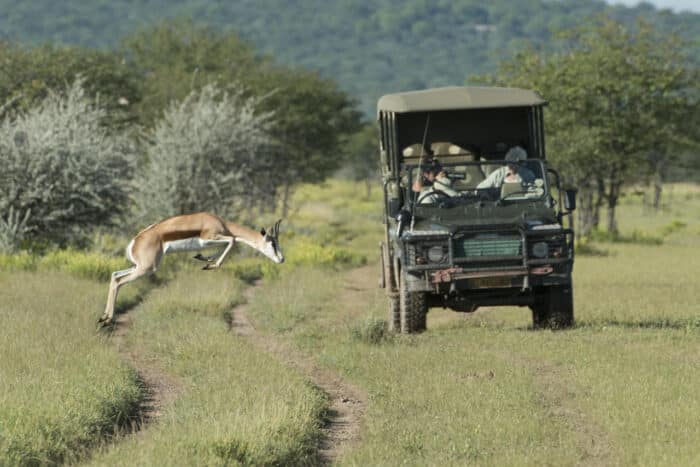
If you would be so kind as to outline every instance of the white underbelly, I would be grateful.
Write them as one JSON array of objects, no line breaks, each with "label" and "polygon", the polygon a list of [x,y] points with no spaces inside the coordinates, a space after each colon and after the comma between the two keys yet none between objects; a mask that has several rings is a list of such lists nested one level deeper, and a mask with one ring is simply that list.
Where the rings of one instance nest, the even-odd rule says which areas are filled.
[{"label": "white underbelly", "polygon": [[199,250],[203,248],[201,239],[198,237],[192,237],[194,238],[189,238],[170,241],[164,243],[163,248],[164,253],[172,252],[185,251],[194,251]]},{"label": "white underbelly", "polygon": [[197,251],[204,248],[225,245],[228,241],[220,240],[204,240],[198,237],[192,237],[194,238],[189,238],[170,241],[164,243],[163,248],[164,253],[172,252],[193,251]]}]

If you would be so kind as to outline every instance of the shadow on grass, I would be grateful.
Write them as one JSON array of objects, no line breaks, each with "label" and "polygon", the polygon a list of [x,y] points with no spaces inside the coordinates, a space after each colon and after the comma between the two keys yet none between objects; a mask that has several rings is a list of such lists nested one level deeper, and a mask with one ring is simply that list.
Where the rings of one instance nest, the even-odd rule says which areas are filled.
[{"label": "shadow on grass", "polygon": [[700,330],[700,317],[693,317],[691,318],[667,319],[658,319],[635,321],[609,320],[594,321],[579,323],[574,327],[578,329],[600,329],[608,327],[635,329],[666,329],[689,330],[697,331]]}]

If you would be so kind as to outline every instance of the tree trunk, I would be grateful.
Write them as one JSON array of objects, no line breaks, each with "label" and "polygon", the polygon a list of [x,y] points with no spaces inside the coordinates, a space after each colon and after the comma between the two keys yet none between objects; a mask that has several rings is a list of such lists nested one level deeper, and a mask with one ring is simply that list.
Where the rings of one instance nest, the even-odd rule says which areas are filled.
[{"label": "tree trunk", "polygon": [[605,192],[605,180],[601,177],[596,178],[596,196],[593,209],[592,228],[598,229],[600,225],[600,212],[602,208],[604,201],[606,197]]},{"label": "tree trunk", "polygon": [[282,199],[282,218],[287,218],[289,211],[289,201],[291,194],[291,184],[288,179],[284,184],[283,194]]},{"label": "tree trunk", "polygon": [[578,223],[579,227],[576,233],[578,239],[590,237],[593,226],[594,213],[593,192],[592,187],[584,187],[581,192],[578,213]]},{"label": "tree trunk", "polygon": [[614,235],[617,235],[618,231],[615,214],[616,206],[619,199],[619,195],[621,186],[621,181],[613,181],[610,185],[608,194],[607,195],[607,230]]},{"label": "tree trunk", "polygon": [[661,199],[663,187],[664,171],[664,164],[662,159],[656,166],[656,169],[653,180],[654,187],[653,192],[653,196],[652,207],[658,211],[661,205]]}]

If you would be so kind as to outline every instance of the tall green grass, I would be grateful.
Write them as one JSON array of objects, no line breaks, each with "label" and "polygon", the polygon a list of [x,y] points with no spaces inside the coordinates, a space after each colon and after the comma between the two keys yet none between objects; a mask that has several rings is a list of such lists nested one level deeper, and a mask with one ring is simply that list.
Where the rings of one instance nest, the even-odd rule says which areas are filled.
[{"label": "tall green grass", "polygon": [[109,281],[112,272],[121,269],[125,269],[129,264],[126,260],[94,252],[71,250],[52,250],[43,255],[36,255],[25,252],[21,252],[17,254],[0,254],[0,271],[59,271],[67,273],[79,278],[90,279],[98,281]]},{"label": "tall green grass", "polygon": [[[369,406],[364,418],[362,440],[339,460],[339,465],[697,465],[700,404],[694,394],[700,382],[697,357],[700,353],[700,290],[697,286],[697,266],[700,260],[700,196],[681,197],[676,189],[674,207],[650,214],[638,204],[625,202],[619,210],[621,232],[627,242],[590,243],[606,255],[576,257],[574,283],[577,326],[568,332],[532,331],[530,310],[518,307],[482,309],[470,315],[434,309],[429,314],[427,332],[416,336],[393,336],[380,333],[376,324],[386,317],[386,297],[375,286],[379,267],[350,270],[306,267],[285,273],[265,285],[269,293],[256,294],[250,313],[263,331],[291,342],[368,392]],[[299,209],[309,222],[332,218],[334,210],[313,197],[314,210]],[[664,243],[637,240],[659,236]]]},{"label": "tall green grass", "polygon": [[0,272],[0,411],[0,465],[44,465],[76,460],[89,448],[112,434],[119,425],[128,424],[142,393],[135,372],[126,365],[113,347],[95,332],[95,323],[103,306],[106,288],[103,284],[75,279],[60,273],[19,272]]},{"label": "tall green grass", "polygon": [[282,365],[271,356],[253,346],[247,338],[237,336],[229,330],[226,322],[231,308],[241,300],[242,283],[226,271],[206,272],[186,269],[164,287],[154,291],[133,313],[133,327],[126,338],[130,350],[155,363],[181,381],[180,395],[172,407],[165,408],[162,417],[137,437],[132,437],[105,449],[93,458],[93,465],[294,465],[315,463],[320,422],[326,405],[325,398],[300,375]]}]

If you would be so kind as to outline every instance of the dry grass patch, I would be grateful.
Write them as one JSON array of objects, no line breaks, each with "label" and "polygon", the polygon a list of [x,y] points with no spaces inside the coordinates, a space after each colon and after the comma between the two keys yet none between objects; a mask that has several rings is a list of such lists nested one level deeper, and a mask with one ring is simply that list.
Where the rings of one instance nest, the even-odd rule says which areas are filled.
[{"label": "dry grass patch", "polygon": [[141,396],[135,373],[124,364],[114,348],[95,332],[96,319],[103,306],[105,287],[94,282],[75,279],[59,273],[0,272],[0,281],[3,290],[0,302],[0,439],[0,465],[32,465],[60,463],[78,458],[91,446],[111,435],[119,425],[128,424]]},{"label": "dry grass patch", "polygon": [[126,338],[129,348],[178,378],[182,385],[180,397],[158,420],[138,437],[134,437],[107,449],[93,459],[94,465],[270,465],[307,464],[315,462],[320,420],[325,409],[325,398],[299,375],[278,362],[272,357],[255,349],[248,341],[230,332],[225,317],[232,307],[241,300],[242,283],[226,271],[206,272],[191,269],[183,271],[164,287],[153,292],[146,301],[133,311],[133,326]]}]

